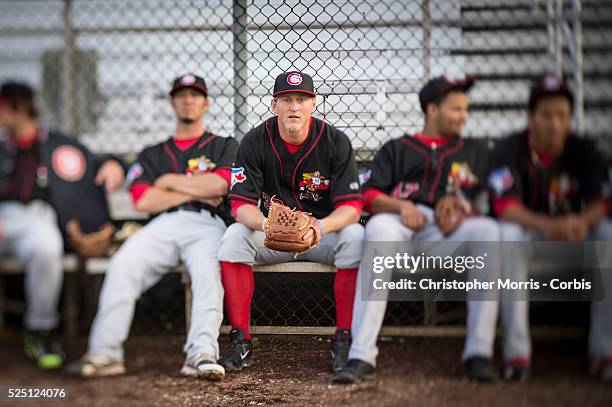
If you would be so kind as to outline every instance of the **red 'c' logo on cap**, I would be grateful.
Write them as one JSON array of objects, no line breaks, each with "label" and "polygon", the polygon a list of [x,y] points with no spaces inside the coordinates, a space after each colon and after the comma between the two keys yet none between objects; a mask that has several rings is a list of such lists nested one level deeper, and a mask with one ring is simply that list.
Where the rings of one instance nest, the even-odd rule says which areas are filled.
[{"label": "red 'c' logo on cap", "polygon": [[287,76],[287,81],[289,85],[296,86],[301,84],[303,79],[301,74],[296,72],[297,73],[291,73],[291,74]]},{"label": "red 'c' logo on cap", "polygon": [[183,85],[190,85],[194,83],[195,82],[195,78],[194,75],[188,74],[187,74],[180,79],[180,83]]}]

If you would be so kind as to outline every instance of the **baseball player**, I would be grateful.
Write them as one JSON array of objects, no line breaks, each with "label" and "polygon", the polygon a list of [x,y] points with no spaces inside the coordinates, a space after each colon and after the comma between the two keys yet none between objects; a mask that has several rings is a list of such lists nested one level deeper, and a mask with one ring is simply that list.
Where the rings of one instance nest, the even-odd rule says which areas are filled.
[{"label": "baseball player", "polygon": [[25,340],[25,353],[44,369],[58,368],[62,365],[64,356],[60,346],[52,337],[51,333],[58,325],[57,306],[61,291],[63,277],[62,260],[67,222],[72,219],[78,221],[85,232],[94,232],[110,219],[105,194],[114,191],[123,184],[125,171],[119,159],[112,157],[95,157],[75,139],[43,129],[38,124],[38,114],[33,90],[27,84],[16,82],[7,82],[0,87],[0,124],[4,129],[0,134],[0,251],[2,255],[11,255],[26,263],[25,292],[27,307],[24,323],[26,331]]},{"label": "baseball player", "polygon": [[[419,133],[409,134],[386,142],[376,155],[365,175],[366,181],[363,187],[365,209],[373,215],[366,224],[366,242],[401,242],[418,241],[433,242],[431,249],[449,247],[449,241],[498,241],[499,228],[493,219],[475,215],[474,202],[478,194],[486,189],[487,153],[484,145],[475,140],[461,139],[460,134],[468,116],[468,102],[467,93],[474,83],[472,77],[461,80],[448,76],[442,76],[429,81],[419,92],[420,105],[425,115],[424,129]],[[361,285],[362,274],[372,272],[362,267],[359,272],[352,327],[353,339],[346,367],[334,375],[334,381],[340,383],[355,383],[374,373],[377,353],[376,341],[385,315],[388,293],[384,291],[385,300],[365,298],[368,288]],[[487,296],[486,300],[468,302],[467,335],[463,356],[467,377],[473,380],[486,381],[494,376],[491,361],[498,303]],[[470,270],[469,279],[496,279],[499,274],[499,262],[489,258],[488,270],[474,273]],[[469,207],[465,218],[450,210],[456,203]],[[475,245],[467,245],[468,255],[481,254]]]},{"label": "baseball player", "polygon": [[[227,370],[239,370],[253,363],[249,326],[250,305],[254,289],[252,266],[302,260],[319,262],[336,266],[337,270],[334,285],[336,303],[337,329],[332,345],[333,368],[338,369],[345,363],[350,341],[350,330],[357,266],[360,260],[364,231],[359,222],[362,206],[362,200],[354,154],[350,141],[345,134],[323,121],[312,117],[317,103],[311,76],[301,72],[286,72],[276,78],[271,105],[274,116],[250,131],[242,141],[232,173],[232,188],[229,196],[237,223],[230,226],[223,237],[219,254],[223,284],[225,291],[225,308],[231,324],[230,345],[219,361]],[[272,198],[281,200],[285,204],[310,213],[318,220],[319,233],[310,230],[303,239],[308,240],[320,238],[320,246],[298,255],[270,250],[264,247],[264,222]]]},{"label": "baseball player", "polygon": [[180,373],[186,376],[200,377],[211,380],[221,380],[225,374],[223,367],[217,364],[219,330],[222,320],[222,302],[223,294],[217,257],[220,242],[229,218],[229,205],[221,202],[229,189],[230,171],[239,144],[233,139],[220,137],[207,131],[204,126],[203,116],[208,107],[207,88],[203,78],[187,73],[175,79],[170,92],[171,103],[176,115],[176,132],[167,140],[143,150],[128,172],[130,191],[136,210],[157,215],[128,240],[111,259],[101,292],[98,309],[89,338],[88,351],[80,360],[72,364],[67,372],[85,377],[118,375],[125,373],[123,346],[131,325],[136,301],[141,294],[161,279],[163,275],[180,262],[185,264],[190,275],[194,294],[190,328],[185,346],[186,359]]},{"label": "baseball player", "polygon": [[[544,75],[532,86],[528,106],[528,128],[499,142],[492,153],[492,170],[488,179],[495,213],[501,220],[501,237],[506,241],[560,240],[565,241],[610,241],[612,237],[612,222],[606,217],[609,206],[609,188],[606,163],[591,140],[578,137],[571,132],[573,96],[565,81],[553,75]],[[512,380],[522,380],[528,375],[531,353],[528,317],[528,304],[523,293],[504,292],[501,298],[501,312],[507,339],[504,344],[505,378]],[[603,300],[592,302],[589,353],[592,363],[592,373],[603,379],[612,380],[612,278],[609,270],[603,269],[601,275],[605,295]],[[545,256],[545,253],[530,253],[526,250],[511,250],[511,255],[504,256],[502,271],[509,278],[519,281],[527,281],[530,255]],[[612,248],[610,243],[605,243],[596,249],[600,266],[612,264]]]}]

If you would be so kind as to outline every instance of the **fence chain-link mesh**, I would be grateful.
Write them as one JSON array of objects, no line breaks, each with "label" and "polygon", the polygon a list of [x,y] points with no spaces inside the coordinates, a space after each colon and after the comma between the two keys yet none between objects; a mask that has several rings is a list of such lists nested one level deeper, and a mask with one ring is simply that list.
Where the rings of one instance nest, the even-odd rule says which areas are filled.
[{"label": "fence chain-link mesh", "polygon": [[[283,71],[297,69],[312,74],[319,97],[316,115],[344,131],[350,138],[361,162],[367,162],[380,145],[388,139],[419,130],[423,122],[416,92],[427,79],[446,73],[455,75],[474,74],[478,83],[470,94],[471,114],[463,134],[468,137],[498,138],[524,126],[529,83],[545,70],[565,74],[576,93],[575,127],[598,140],[610,151],[612,92],[612,27],[612,3],[606,0],[235,0],[64,0],[12,1],[0,0],[0,80],[25,80],[37,88],[45,126],[62,129],[78,137],[94,151],[134,155],[146,146],[170,136],[176,123],[167,97],[172,78],[188,71],[206,78],[211,102],[205,125],[216,134],[241,138],[244,133],[272,114],[269,109],[274,78]],[[316,304],[294,296],[301,290],[280,278],[259,277],[253,318],[264,323],[329,324],[333,320],[331,286],[327,276],[304,277],[303,288],[315,284],[324,295]],[[397,317],[396,321],[424,322],[422,304],[414,304],[415,308]],[[271,302],[271,296],[291,298],[283,303]],[[307,311],[297,316],[296,305]]]}]

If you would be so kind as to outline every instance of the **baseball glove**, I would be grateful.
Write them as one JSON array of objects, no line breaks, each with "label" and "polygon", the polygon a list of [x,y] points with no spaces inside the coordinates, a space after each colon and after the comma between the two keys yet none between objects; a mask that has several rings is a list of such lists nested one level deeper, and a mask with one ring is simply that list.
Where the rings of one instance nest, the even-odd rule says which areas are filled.
[{"label": "baseball glove", "polygon": [[[265,238],[264,245],[268,248],[273,250],[285,252],[300,253],[318,245],[321,237],[321,232],[317,220],[308,213],[292,209],[286,206],[278,199],[272,198],[270,202],[270,207],[268,213],[268,217],[264,223]],[[314,231],[315,239],[304,240],[305,236],[310,229]]]},{"label": "baseball glove", "polygon": [[83,258],[104,256],[109,248],[115,229],[111,224],[107,223],[102,226],[98,231],[90,233],[84,234],[81,229],[79,221],[76,219],[72,219],[66,224],[66,229],[68,236],[69,247],[78,255]]},{"label": "baseball glove", "polygon": [[435,221],[438,228],[445,237],[455,231],[463,222],[468,217],[472,215],[472,209],[471,204],[465,199],[456,195],[448,195],[441,198],[437,203],[435,207]]}]

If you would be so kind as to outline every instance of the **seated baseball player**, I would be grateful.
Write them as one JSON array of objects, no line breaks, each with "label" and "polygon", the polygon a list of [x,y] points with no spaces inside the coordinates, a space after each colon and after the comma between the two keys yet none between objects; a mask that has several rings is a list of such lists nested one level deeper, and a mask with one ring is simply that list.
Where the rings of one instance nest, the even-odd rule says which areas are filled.
[{"label": "seated baseball player", "polygon": [[[232,187],[229,196],[237,222],[229,227],[223,238],[219,255],[225,298],[225,308],[232,327],[229,346],[219,361],[227,370],[239,370],[253,363],[252,349],[249,330],[250,307],[254,289],[253,265],[273,264],[298,260],[324,263],[337,267],[334,286],[336,305],[337,329],[332,345],[333,368],[338,369],[345,363],[350,341],[350,329],[356,276],[364,236],[363,227],[358,223],[362,208],[362,201],[354,153],[347,135],[325,122],[311,116],[317,106],[312,77],[302,72],[286,72],[276,78],[271,105],[274,116],[250,131],[241,143],[232,173]],[[274,250],[264,247],[264,223],[272,202],[281,202],[297,210],[311,213],[318,220],[311,222],[302,239],[310,246],[318,246],[299,254]],[[271,221],[268,230],[272,233],[273,226]]]},{"label": "seated baseball player", "polygon": [[[528,104],[528,128],[504,139],[496,145],[491,158],[492,163],[489,181],[495,214],[501,221],[501,236],[504,241],[542,241],[546,240],[565,241],[612,241],[612,223],[607,217],[609,205],[609,184],[605,160],[596,149],[592,140],[576,136],[571,130],[574,99],[571,91],[563,80],[553,75],[544,75],[532,87]],[[504,345],[505,377],[510,380],[522,380],[528,375],[531,353],[527,302],[524,292],[504,292],[501,298],[501,312],[507,339]],[[601,273],[604,292],[604,300],[592,302],[589,347],[592,374],[606,380],[612,380],[612,276],[606,268]],[[511,255],[505,256],[502,271],[505,277],[520,281],[528,281],[528,264],[532,256],[545,258],[547,254],[521,250],[511,250]],[[597,249],[600,266],[612,264],[611,244],[604,244]]]},{"label": "seated baseball player", "polygon": [[95,156],[73,138],[42,129],[38,122],[38,112],[35,102],[34,92],[28,84],[7,81],[0,89],[0,124],[4,129],[0,136],[0,254],[15,257],[26,264],[26,270],[24,283],[27,308],[24,320],[25,330],[25,351],[27,356],[36,361],[39,367],[45,369],[59,368],[63,362],[64,356],[60,346],[53,338],[52,331],[59,325],[57,307],[61,292],[63,279],[62,259],[64,252],[64,242],[69,243],[65,225],[71,220],[80,222],[79,228],[87,233],[96,231],[110,220],[105,193],[114,191],[123,184],[125,172],[122,163],[116,158]]},{"label": "seated baseball player", "polygon": [[211,380],[221,380],[225,374],[223,367],[217,364],[219,330],[222,320],[223,291],[217,257],[220,241],[229,220],[229,204],[221,203],[229,188],[230,171],[239,144],[235,140],[210,133],[204,126],[203,116],[208,107],[207,88],[203,78],[191,74],[186,74],[174,80],[170,93],[171,101],[176,117],[176,129],[174,135],[167,140],[143,150],[128,172],[130,190],[135,208],[155,216],[149,223],[128,239],[111,259],[101,292],[98,309],[90,334],[87,353],[78,361],[69,366],[68,372],[85,377],[118,375],[125,373],[123,345],[128,335],[134,312],[135,303],[139,296],[157,282],[172,268],[183,262],[190,275],[193,291],[193,306],[190,328],[184,348],[186,358],[180,373],[186,376],[199,377]]},{"label": "seated baseball player", "polygon": [[[468,117],[468,91],[475,82],[470,78],[460,80],[446,75],[429,81],[419,92],[420,106],[426,117],[423,131],[387,141],[379,150],[365,175],[366,180],[363,186],[364,208],[373,215],[366,224],[366,242],[426,242],[430,249],[443,251],[457,242],[470,241],[499,241],[499,228],[494,220],[477,214],[474,201],[480,193],[486,191],[487,157],[486,147],[478,141],[460,138],[460,133]],[[377,298],[372,300],[362,283],[362,275],[373,272],[360,266],[356,292],[352,328],[353,338],[347,366],[334,375],[334,381],[340,383],[355,383],[374,373],[378,351],[376,341],[384,319],[389,290],[377,294]],[[467,378],[475,380],[490,380],[493,375],[491,360],[498,303],[488,298],[478,301],[468,301],[467,334],[463,355]],[[469,270],[469,279],[496,279],[499,274],[499,262],[489,259],[487,272]],[[469,255],[481,254],[475,245],[465,245]],[[447,255],[459,254],[454,250]]]}]

